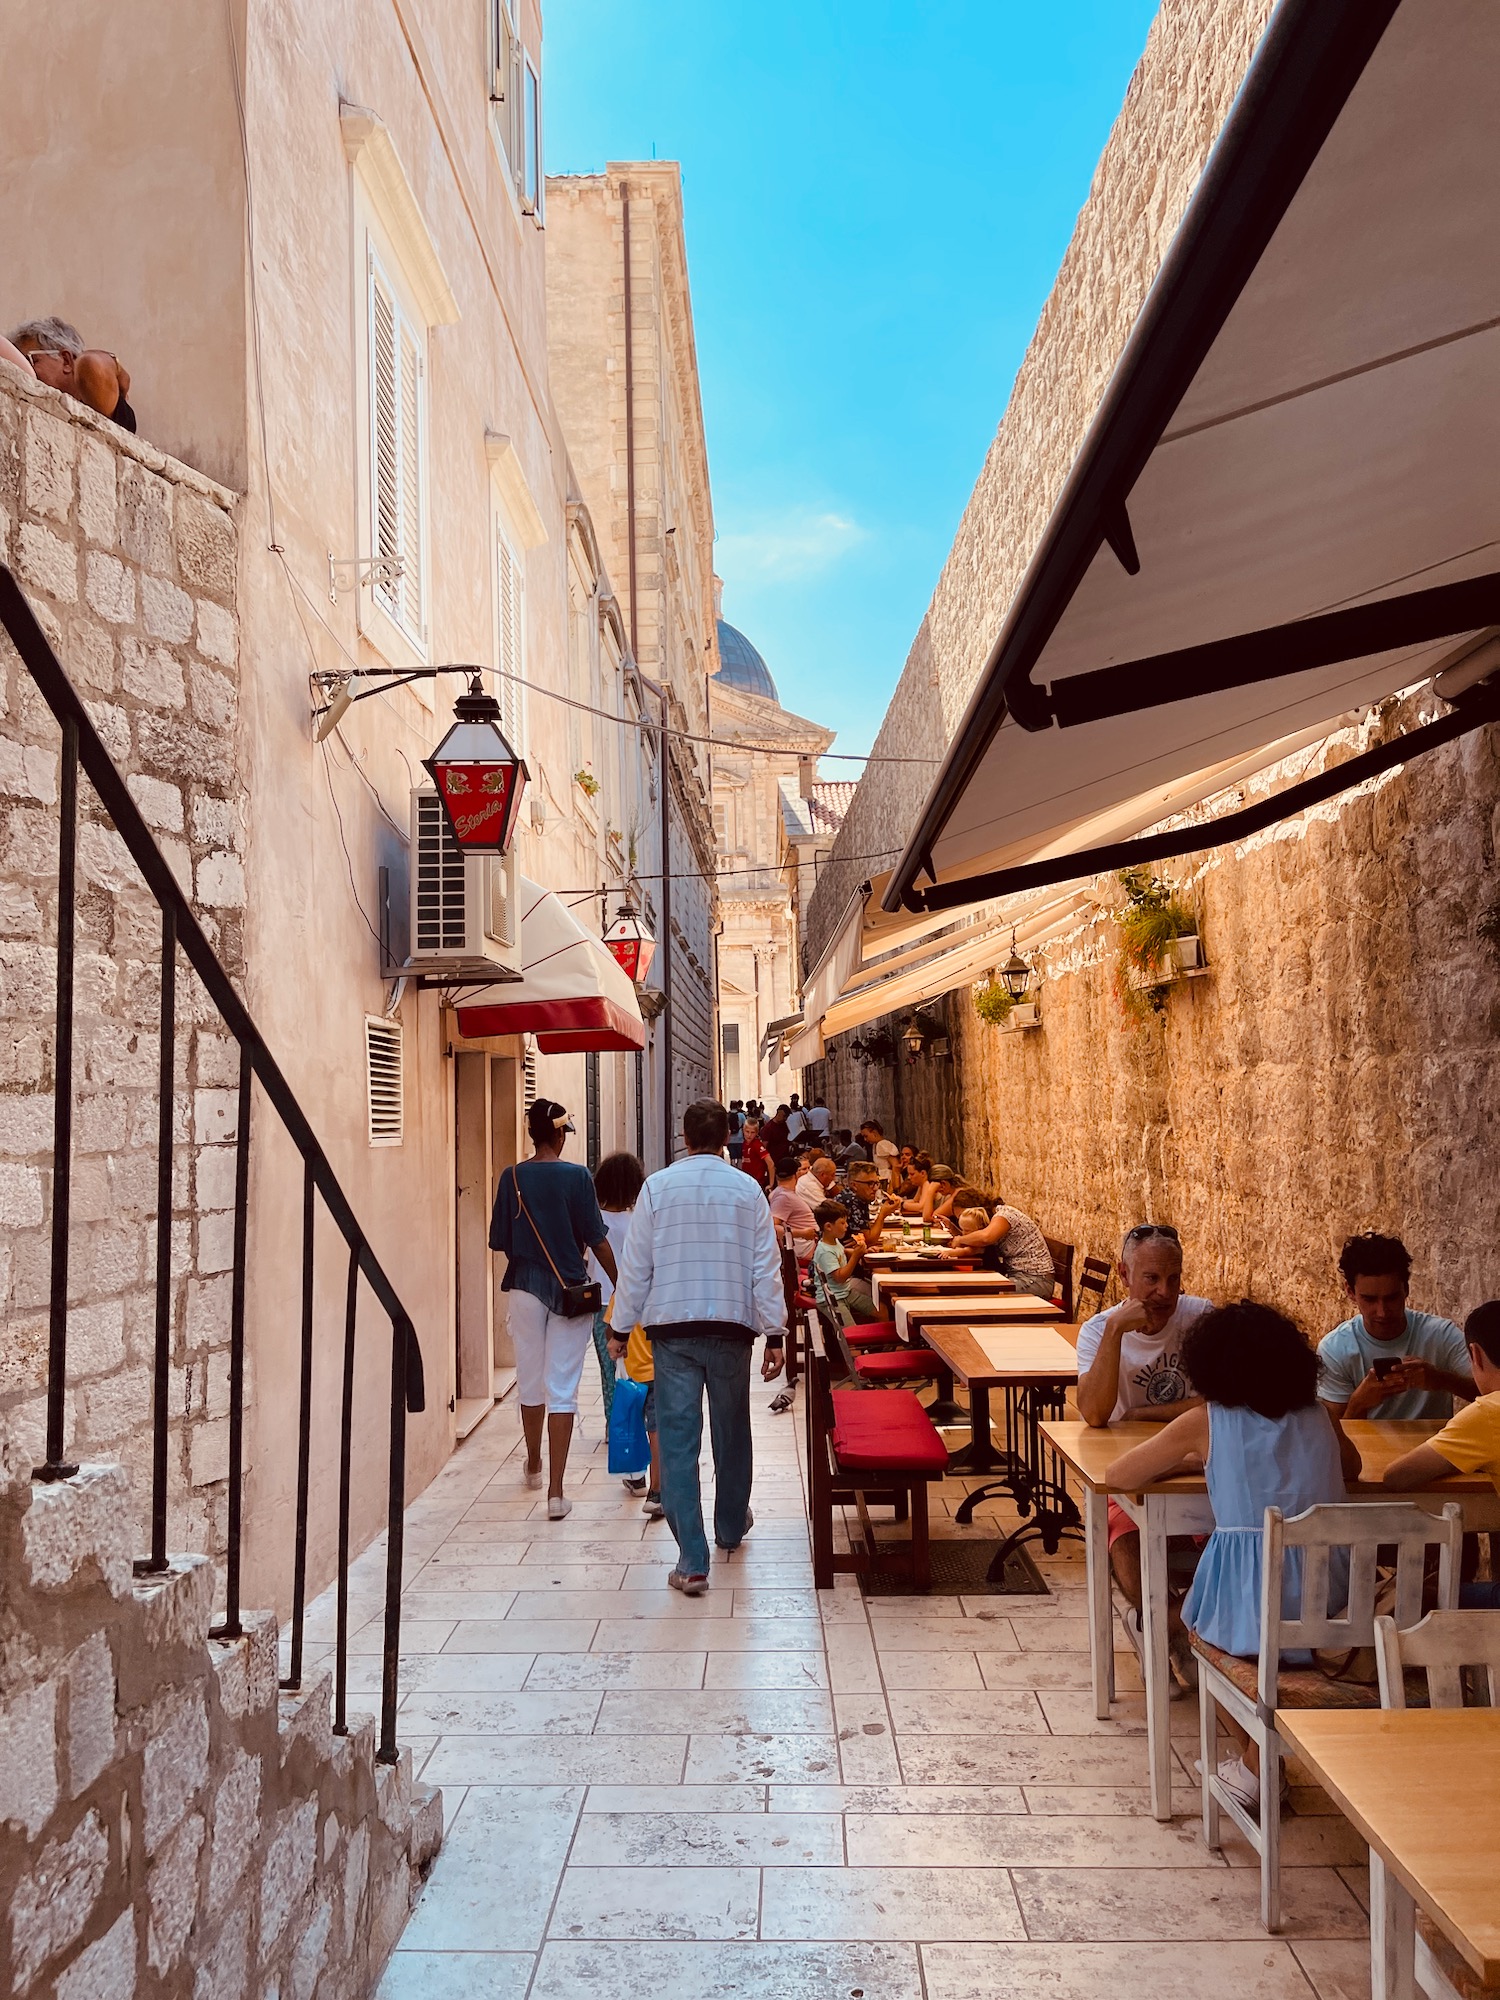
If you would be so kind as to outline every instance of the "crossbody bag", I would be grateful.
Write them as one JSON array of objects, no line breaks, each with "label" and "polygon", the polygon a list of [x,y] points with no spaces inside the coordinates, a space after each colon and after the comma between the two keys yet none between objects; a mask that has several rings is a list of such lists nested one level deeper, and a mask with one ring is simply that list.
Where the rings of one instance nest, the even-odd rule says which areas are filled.
[{"label": "crossbody bag", "polygon": [[571,1285],[564,1282],[544,1238],[529,1213],[521,1187],[518,1169],[511,1168],[520,1208],[540,1245],[561,1291],[561,1300],[557,1309],[561,1317],[573,1318],[596,1314],[602,1307],[602,1288],[598,1282],[589,1280]]}]

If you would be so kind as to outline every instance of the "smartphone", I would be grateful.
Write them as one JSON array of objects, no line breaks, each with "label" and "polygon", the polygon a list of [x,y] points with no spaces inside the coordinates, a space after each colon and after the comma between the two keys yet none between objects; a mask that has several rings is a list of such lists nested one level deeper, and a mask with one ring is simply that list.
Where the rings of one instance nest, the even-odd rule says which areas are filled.
[{"label": "smartphone", "polygon": [[1377,1357],[1372,1362],[1373,1371],[1378,1379],[1384,1380],[1401,1371],[1402,1365],[1402,1357]]}]

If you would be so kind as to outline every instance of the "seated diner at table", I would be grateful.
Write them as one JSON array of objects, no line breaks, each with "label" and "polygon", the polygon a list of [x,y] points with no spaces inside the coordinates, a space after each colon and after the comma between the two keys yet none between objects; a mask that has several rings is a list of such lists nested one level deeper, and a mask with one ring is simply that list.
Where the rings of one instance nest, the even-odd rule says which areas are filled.
[{"label": "seated diner at table", "polygon": [[813,1212],[822,1235],[814,1251],[812,1267],[817,1288],[835,1310],[842,1307],[856,1324],[876,1322],[881,1318],[868,1287],[854,1277],[865,1245],[859,1238],[846,1242],[848,1227],[847,1212],[841,1203],[825,1200]]},{"label": "seated diner at table", "polygon": [[929,1170],[927,1182],[919,1195],[918,1216],[924,1225],[931,1227],[940,1208],[950,1201],[953,1191],[962,1184],[962,1178],[953,1168],[936,1162]]},{"label": "seated diner at table", "polygon": [[1053,1296],[1056,1279],[1052,1257],[1038,1223],[1022,1211],[999,1198],[989,1206],[991,1215],[982,1230],[961,1232],[954,1236],[949,1247],[980,1251],[983,1265],[1013,1279],[1017,1289],[1049,1301]]},{"label": "seated diner at table", "polygon": [[[1182,1293],[1182,1248],[1176,1229],[1168,1225],[1143,1224],[1132,1227],[1123,1240],[1117,1270],[1126,1295],[1113,1309],[1095,1314],[1080,1327],[1077,1348],[1079,1376],[1076,1394],[1080,1417],[1095,1429],[1127,1420],[1169,1423],[1197,1402],[1182,1360],[1185,1335],[1214,1307],[1208,1299]],[[1113,1576],[1138,1618],[1142,1600],[1139,1530],[1127,1512],[1112,1500],[1108,1509],[1109,1552]],[[1185,1691],[1195,1680],[1185,1628],[1175,1599],[1169,1614],[1169,1651],[1177,1686]],[[1177,1536],[1168,1543],[1178,1568],[1191,1561],[1197,1545],[1192,1536]]]},{"label": "seated diner at table", "polygon": [[1451,1418],[1454,1396],[1467,1400],[1475,1394],[1464,1334],[1451,1320],[1407,1307],[1412,1257],[1399,1238],[1370,1231],[1348,1238],[1339,1257],[1339,1271],[1354,1314],[1323,1337],[1318,1347],[1320,1398],[1336,1418],[1389,1420]]},{"label": "seated diner at table", "polygon": [[934,1207],[932,1219],[934,1229],[943,1228],[950,1235],[961,1234],[960,1217],[965,1211],[976,1210],[982,1211],[982,1226],[987,1226],[990,1219],[990,1205],[983,1191],[960,1179],[945,1191]]},{"label": "seated diner at table", "polygon": [[[1289,1515],[1347,1499],[1346,1482],[1359,1477],[1359,1453],[1317,1399],[1317,1357],[1295,1323],[1267,1306],[1246,1300],[1205,1312],[1192,1323],[1181,1343],[1181,1363],[1200,1398],[1116,1462],[1111,1473],[1123,1488],[1146,1487],[1181,1473],[1204,1473],[1215,1524],[1200,1557],[1181,1617],[1195,1639],[1223,1653],[1252,1659],[1259,1654],[1264,1515],[1270,1505]],[[1247,1810],[1258,1811],[1260,1799],[1258,1751],[1228,1715],[1222,1718],[1239,1748],[1217,1766],[1219,1779]],[[1300,1606],[1285,1601],[1301,1587],[1290,1580],[1283,1594],[1286,1615],[1294,1617]],[[1286,1655],[1287,1665],[1308,1663]]]},{"label": "seated diner at table", "polygon": [[903,1213],[920,1216],[922,1193],[928,1184],[932,1162],[931,1155],[922,1150],[913,1154],[894,1187],[902,1201]]},{"label": "seated diner at table", "polygon": [[875,1246],[889,1217],[897,1211],[898,1205],[887,1193],[878,1170],[872,1161],[859,1160],[850,1163],[846,1171],[847,1188],[840,1198],[847,1211],[851,1232],[862,1237],[868,1249]]},{"label": "seated diner at table", "polygon": [[[1476,1397],[1459,1410],[1436,1435],[1388,1465],[1383,1476],[1384,1485],[1401,1490],[1429,1487],[1455,1472],[1480,1474],[1490,1479],[1500,1493],[1500,1300],[1490,1300],[1467,1316],[1463,1329]],[[1500,1610],[1500,1577],[1460,1583],[1460,1608]]]},{"label": "seated diner at table", "polygon": [[799,1265],[810,1263],[819,1235],[813,1208],[796,1187],[797,1170],[795,1160],[788,1155],[775,1168],[775,1184],[769,1198],[769,1205],[774,1219],[790,1240]]},{"label": "seated diner at table", "polygon": [[815,1151],[809,1158],[796,1182],[797,1192],[812,1205],[836,1197],[837,1168],[832,1159]]}]

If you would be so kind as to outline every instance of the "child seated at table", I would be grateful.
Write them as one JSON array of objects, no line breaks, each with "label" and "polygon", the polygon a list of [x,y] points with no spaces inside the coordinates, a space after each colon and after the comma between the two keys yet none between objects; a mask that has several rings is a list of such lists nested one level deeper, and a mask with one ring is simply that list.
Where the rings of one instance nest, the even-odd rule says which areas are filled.
[{"label": "child seated at table", "polygon": [[843,1204],[825,1200],[812,1211],[822,1234],[814,1252],[812,1264],[815,1288],[836,1313],[858,1324],[878,1322],[880,1316],[869,1289],[853,1278],[864,1248],[863,1239],[857,1237],[847,1246],[844,1241],[848,1231],[848,1216]]},{"label": "child seated at table", "polygon": [[[1266,1306],[1245,1300],[1209,1311],[1185,1334],[1182,1365],[1202,1401],[1116,1461],[1111,1475],[1123,1490],[1136,1490],[1182,1472],[1204,1472],[1215,1522],[1183,1608],[1183,1620],[1196,1638],[1223,1652],[1248,1657],[1259,1655],[1264,1514],[1269,1505],[1292,1517],[1315,1505],[1344,1502],[1347,1480],[1359,1476],[1359,1454],[1317,1399],[1318,1357],[1293,1321]],[[1238,1755],[1223,1760],[1218,1775],[1249,1810],[1260,1805],[1256,1748],[1245,1740]],[[1283,1602],[1293,1616],[1300,1598],[1300,1578],[1288,1573]]]},{"label": "child seated at table", "polygon": [[[1384,1484],[1403,1491],[1427,1486],[1456,1471],[1483,1474],[1500,1490],[1500,1299],[1483,1303],[1467,1316],[1463,1329],[1477,1397],[1458,1411],[1433,1438],[1392,1462],[1383,1474]],[[1461,1583],[1459,1601],[1462,1608],[1500,1609],[1500,1576]]]}]

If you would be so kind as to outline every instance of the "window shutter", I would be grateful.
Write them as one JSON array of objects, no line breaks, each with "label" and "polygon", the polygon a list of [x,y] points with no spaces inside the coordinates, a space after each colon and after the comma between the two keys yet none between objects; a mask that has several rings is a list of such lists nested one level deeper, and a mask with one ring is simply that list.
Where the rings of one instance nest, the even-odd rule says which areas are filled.
[{"label": "window shutter", "polygon": [[537,1086],[536,1057],[534,1051],[528,1048],[524,1057],[523,1072],[523,1110],[528,1111],[537,1099]]},{"label": "window shutter", "polygon": [[403,1138],[403,1057],[401,1024],[395,1021],[366,1018],[366,1045],[368,1126],[369,1143],[372,1147],[401,1145]]},{"label": "window shutter", "polygon": [[496,579],[501,719],[501,730],[517,755],[524,754],[524,690],[518,677],[524,674],[524,611],[521,567],[503,529],[497,521],[496,544],[497,548]]},{"label": "window shutter", "polygon": [[425,387],[422,339],[372,252],[369,261],[370,294],[371,506],[373,556],[401,562],[401,576],[376,576],[372,587],[375,600],[417,645],[425,644],[424,557],[424,518]]}]

